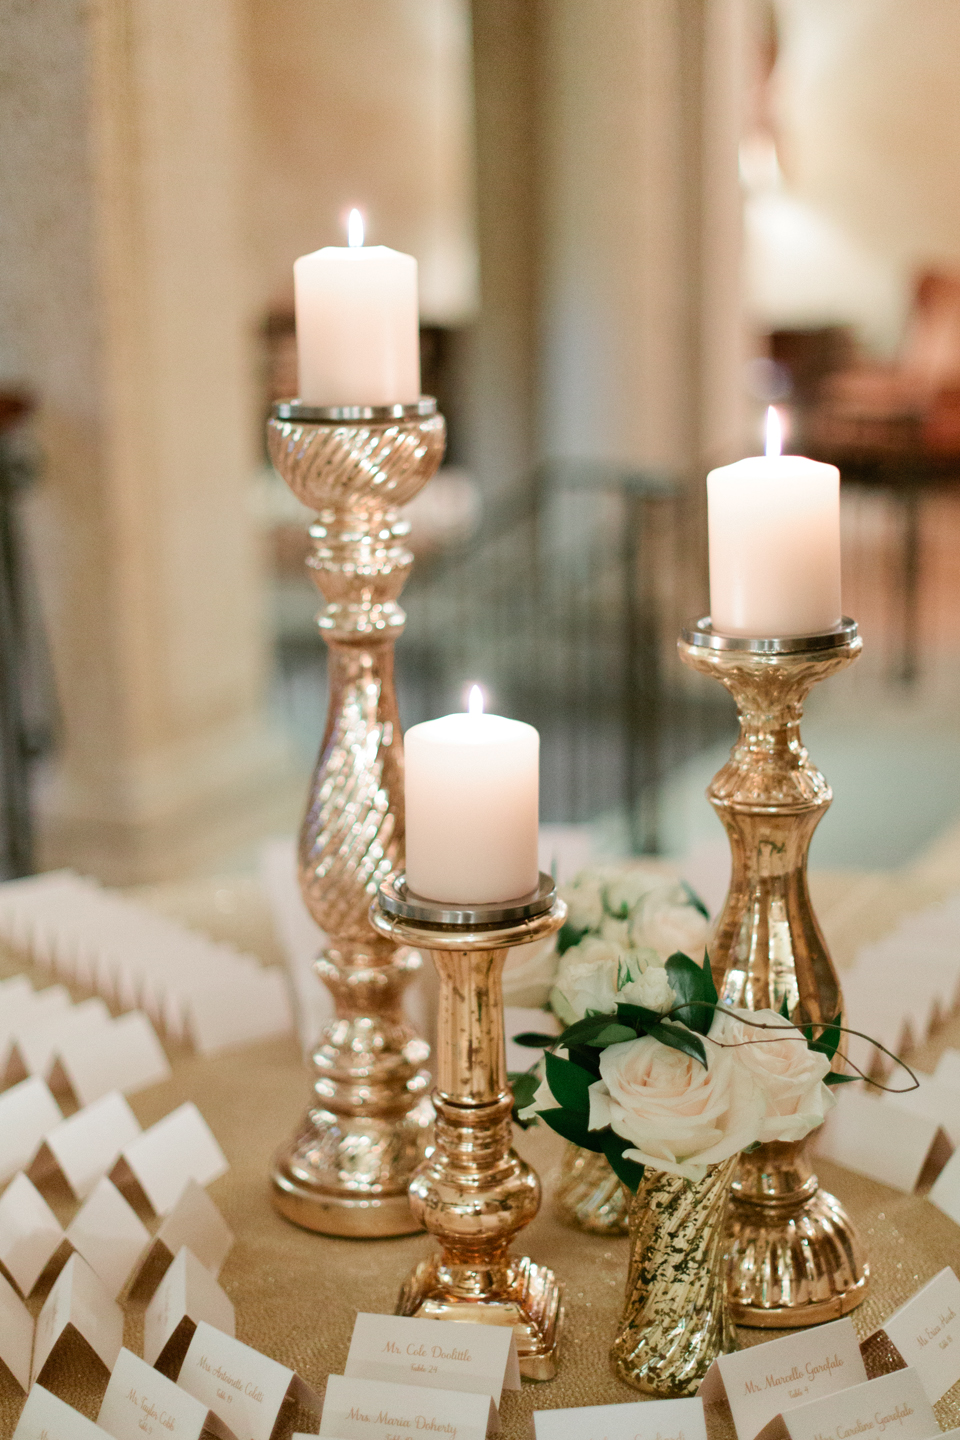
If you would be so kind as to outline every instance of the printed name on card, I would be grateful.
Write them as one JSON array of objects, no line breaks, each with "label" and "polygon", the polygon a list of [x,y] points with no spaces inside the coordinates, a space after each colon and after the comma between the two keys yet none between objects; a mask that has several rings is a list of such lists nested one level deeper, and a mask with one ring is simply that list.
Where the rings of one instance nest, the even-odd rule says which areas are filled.
[{"label": "printed name on card", "polygon": [[705,1404],[713,1404],[727,1397],[739,1440],[751,1440],[774,1416],[812,1400],[862,1383],[868,1379],[853,1321],[846,1317],[828,1324],[719,1357],[710,1368],[698,1392]]},{"label": "printed name on card", "polygon": [[484,1440],[500,1427],[496,1407],[491,1396],[341,1376],[329,1375],[327,1382],[319,1434],[339,1440],[397,1440],[397,1435],[425,1433],[440,1440]]},{"label": "printed name on card", "polygon": [[128,1103],[119,1092],[113,1091],[56,1125],[47,1134],[30,1168],[30,1176],[40,1185],[55,1175],[63,1179],[77,1200],[85,1199],[103,1176],[110,1171],[125,1146],[141,1133],[141,1128]]},{"label": "printed name on card", "polygon": [[183,1247],[168,1268],[144,1314],[143,1352],[145,1361],[173,1379],[179,1370],[198,1325],[203,1322],[231,1337],[235,1335],[235,1314],[233,1305],[212,1274],[202,1266],[189,1249]]},{"label": "printed name on card", "polygon": [[65,1235],[54,1213],[28,1178],[21,1172],[16,1175],[0,1198],[0,1261],[24,1297],[31,1293],[40,1277],[64,1243]]},{"label": "printed name on card", "polygon": [[33,1381],[42,1378],[46,1366],[62,1348],[80,1346],[88,1362],[94,1358],[111,1371],[121,1348],[123,1336],[123,1312],[82,1257],[74,1253],[66,1263],[45,1302],[36,1323],[32,1369]]},{"label": "printed name on card", "polygon": [[863,1440],[931,1440],[940,1435],[939,1426],[918,1374],[911,1368],[906,1368],[822,1398],[811,1401],[774,1418],[761,1431],[762,1440]]},{"label": "printed name on card", "polygon": [[144,1205],[156,1215],[166,1215],[173,1209],[190,1178],[205,1186],[227,1171],[228,1163],[216,1140],[196,1106],[188,1101],[142,1133],[125,1147],[110,1176],[135,1206]]},{"label": "printed name on card", "polygon": [[67,1240],[97,1274],[113,1298],[120,1295],[137,1262],[150,1244],[150,1233],[131,1207],[108,1178],[103,1177],[97,1184],[72,1221],[66,1232]]},{"label": "printed name on card", "polygon": [[706,1440],[703,1402],[697,1398],[535,1411],[533,1415],[535,1440]]},{"label": "printed name on card", "polygon": [[164,1219],[131,1279],[128,1298],[145,1301],[151,1297],[179,1251],[186,1246],[212,1276],[217,1276],[233,1244],[234,1237],[214,1202],[196,1181],[189,1180],[175,1206]]},{"label": "printed name on card", "polygon": [[34,1330],[33,1318],[8,1281],[0,1273],[0,1371],[4,1367],[24,1392],[29,1389]]},{"label": "printed name on card", "polygon": [[498,1406],[503,1388],[520,1389],[520,1374],[514,1331],[509,1327],[422,1319],[358,1312],[344,1372],[345,1376],[491,1395]]},{"label": "printed name on card", "polygon": [[18,1171],[27,1167],[48,1132],[63,1119],[62,1113],[47,1085],[42,1079],[35,1077],[24,1081],[0,1095],[0,1184],[4,1183]]},{"label": "printed name on card", "polygon": [[165,1052],[147,1016],[140,1011],[131,1011],[92,1032],[70,1034],[59,1042],[50,1075],[51,1087],[56,1091],[62,1089],[73,1095],[79,1105],[86,1106],[111,1091],[131,1094],[168,1078],[171,1072]]},{"label": "printed name on card", "polygon": [[951,1268],[945,1267],[910,1300],[885,1321],[883,1326],[862,1344],[867,1356],[877,1340],[884,1342],[883,1349],[891,1346],[904,1364],[915,1368],[931,1403],[938,1401],[960,1378],[960,1281]]},{"label": "printed name on card", "polygon": [[144,1436],[166,1440],[236,1440],[231,1430],[202,1402],[190,1395],[127,1349],[121,1349],[98,1414],[97,1424],[116,1440],[143,1440]]},{"label": "printed name on card", "polygon": [[30,1392],[11,1440],[108,1440],[107,1432],[40,1385],[34,1385]]},{"label": "printed name on card", "polygon": [[242,1440],[269,1440],[281,1412],[309,1411],[315,1417],[321,1409],[319,1397],[293,1370],[201,1322],[197,1327],[177,1379],[178,1385],[210,1408]]}]

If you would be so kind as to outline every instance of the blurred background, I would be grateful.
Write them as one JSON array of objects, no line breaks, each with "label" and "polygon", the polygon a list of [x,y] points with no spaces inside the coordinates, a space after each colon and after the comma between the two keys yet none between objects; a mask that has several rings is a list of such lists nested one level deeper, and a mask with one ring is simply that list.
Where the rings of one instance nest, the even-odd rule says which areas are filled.
[{"label": "blurred background", "polygon": [[814,842],[814,863],[850,870],[904,865],[960,814],[960,215],[960,6],[949,0],[421,0],[0,0],[0,874],[68,864],[115,884],[243,872],[265,837],[295,830],[324,724],[326,655],[312,620],[319,601],[304,572],[309,518],[266,463],[262,428],[272,400],[296,394],[292,269],[296,256],[343,240],[349,208],[364,212],[368,240],[414,253],[420,264],[423,382],[449,420],[448,463],[411,508],[416,565],[404,598],[409,628],[397,651],[404,725],[460,707],[469,682],[482,683],[491,707],[541,729],[543,821],[587,837],[593,851],[695,857],[723,840],[702,793],[735,733],[726,695],[681,668],[674,649],[679,622],[706,609],[705,471],[760,448],[764,406],[780,405],[793,451],[838,462],[843,474],[844,607],[864,631],[863,660],[813,698],[804,737],[838,797]]}]

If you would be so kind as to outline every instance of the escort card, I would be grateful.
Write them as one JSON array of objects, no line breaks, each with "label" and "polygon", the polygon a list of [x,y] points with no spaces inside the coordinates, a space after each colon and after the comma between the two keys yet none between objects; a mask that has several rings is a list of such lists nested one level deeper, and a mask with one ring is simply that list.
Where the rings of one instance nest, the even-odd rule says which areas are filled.
[{"label": "escort card", "polygon": [[496,1405],[490,1396],[341,1376],[329,1375],[327,1382],[319,1434],[341,1440],[396,1440],[399,1435],[424,1433],[447,1440],[484,1440],[499,1428]]},{"label": "escort card", "polygon": [[885,1321],[878,1334],[887,1336],[905,1363],[916,1370],[929,1400],[935,1404],[960,1378],[960,1281],[951,1268],[945,1267],[910,1300]]},{"label": "escort card", "polygon": [[358,1312],[344,1373],[347,1378],[362,1378],[488,1395],[499,1406],[503,1387],[520,1390],[520,1373],[513,1328],[499,1326],[420,1319]]},{"label": "escort card", "polygon": [[104,1177],[99,1181],[70,1224],[66,1233],[68,1241],[96,1273],[113,1299],[119,1296],[140,1257],[150,1244],[150,1233],[131,1207],[110,1180]]},{"label": "escort card", "polygon": [[203,1267],[190,1250],[184,1247],[179,1252],[167,1270],[144,1314],[143,1354],[146,1362],[172,1378],[176,1375],[199,1324],[203,1322],[230,1337],[235,1336],[235,1315],[233,1305],[212,1274]]},{"label": "escort card", "polygon": [[31,1078],[20,1083],[0,1096],[0,1185],[28,1165],[46,1134],[62,1120],[63,1116],[47,1085],[40,1078]]},{"label": "escort card", "polygon": [[176,1204],[162,1222],[130,1282],[130,1297],[145,1301],[151,1297],[179,1250],[186,1246],[212,1276],[218,1275],[235,1238],[215,1204],[196,1181],[189,1180]]},{"label": "escort card", "polygon": [[960,1087],[960,1051],[953,1049],[946,1049],[941,1056],[934,1073],[936,1080],[941,1083],[955,1087]]},{"label": "escort card", "polygon": [[916,1077],[920,1083],[918,1088],[901,1094],[885,1093],[881,1098],[881,1103],[919,1115],[942,1127],[953,1147],[960,1146],[960,1088],[950,1085],[931,1076],[915,1070]]},{"label": "escort card", "polygon": [[124,1147],[141,1133],[141,1128],[128,1103],[119,1092],[113,1091],[64,1120],[48,1132],[30,1168],[31,1177],[39,1183],[54,1173],[61,1177],[77,1199],[83,1200],[115,1163]]},{"label": "escort card", "polygon": [[72,1034],[89,1035],[110,1022],[112,1017],[102,999],[94,997],[41,1020],[33,1019],[28,1011],[14,1031],[6,1068],[5,1083],[11,1084],[33,1075],[47,1076],[59,1043]]},{"label": "escort card", "polygon": [[224,1002],[224,986],[219,979],[190,984],[181,1001],[186,1028],[198,1053],[209,1056],[229,1047],[290,1032],[294,1025],[286,977],[278,967],[264,969],[257,968],[231,975],[229,983],[229,1004]]},{"label": "escort card", "polygon": [[32,1316],[6,1279],[0,1274],[0,1367],[4,1367],[25,1392],[30,1388],[30,1369],[33,1345],[34,1325]]},{"label": "escort card", "polygon": [[33,1380],[37,1381],[55,1351],[68,1341],[77,1340],[111,1372],[122,1344],[123,1334],[123,1313],[93,1271],[78,1254],[70,1257],[50,1292],[37,1320],[32,1367]]},{"label": "escort card", "polygon": [[863,1092],[842,1093],[819,1133],[816,1146],[817,1153],[872,1179],[909,1193],[915,1188],[926,1165],[941,1167],[949,1157],[952,1148],[949,1139],[937,1122],[892,1105],[884,1104]]},{"label": "escort card", "polygon": [[147,1016],[136,1009],[93,1031],[68,1035],[58,1044],[55,1063],[51,1071],[51,1084],[54,1089],[66,1088],[81,1106],[85,1106],[114,1090],[130,1094],[168,1078],[171,1072],[167,1057]]},{"label": "escort card", "polygon": [[319,1415],[321,1404],[319,1398],[295,1372],[255,1350],[201,1322],[198,1326],[186,1355],[177,1380],[178,1385],[206,1405],[233,1430],[238,1440],[269,1440],[282,1408],[293,1411],[298,1407]]},{"label": "escort card", "polygon": [[697,1393],[706,1404],[717,1403],[725,1393],[740,1440],[751,1440],[773,1417],[794,1407],[866,1381],[867,1375],[853,1322],[847,1317],[812,1329],[720,1356],[710,1368]]},{"label": "escort card", "polygon": [[12,1440],[108,1440],[107,1432],[43,1387],[35,1384],[30,1392],[16,1428],[13,1433]]},{"label": "escort card", "polygon": [[928,1193],[928,1198],[946,1215],[960,1226],[960,1149],[953,1154]]},{"label": "escort card", "polygon": [[174,1208],[187,1182],[192,1179],[201,1185],[207,1185],[227,1171],[228,1163],[208,1126],[196,1106],[188,1101],[166,1116],[125,1146],[111,1176],[121,1190],[132,1189],[136,1199],[144,1201],[156,1215],[165,1215]]},{"label": "escort card", "polygon": [[909,1367],[798,1406],[772,1420],[761,1433],[763,1440],[846,1440],[853,1436],[858,1440],[894,1440],[932,1440],[940,1435],[939,1426],[917,1372]]},{"label": "escort card", "polygon": [[706,1440],[703,1402],[699,1398],[642,1402],[538,1411],[533,1412],[535,1440]]},{"label": "escort card", "polygon": [[24,1296],[29,1295],[43,1272],[65,1240],[64,1232],[52,1210],[28,1178],[21,1172],[16,1175],[0,1198],[0,1262]]},{"label": "escort card", "polygon": [[97,1424],[116,1440],[142,1440],[143,1436],[155,1436],[159,1440],[199,1440],[203,1437],[215,1437],[219,1440],[227,1440],[233,1433],[204,1403],[194,1398],[127,1349],[121,1349],[98,1415]]}]

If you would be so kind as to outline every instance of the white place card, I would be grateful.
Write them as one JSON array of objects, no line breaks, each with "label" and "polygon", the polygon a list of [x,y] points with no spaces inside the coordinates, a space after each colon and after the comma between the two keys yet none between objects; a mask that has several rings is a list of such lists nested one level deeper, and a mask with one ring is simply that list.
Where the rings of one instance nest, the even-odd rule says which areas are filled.
[{"label": "white place card", "polygon": [[56,1349],[69,1340],[78,1339],[111,1372],[121,1347],[123,1336],[123,1313],[94,1272],[79,1255],[74,1254],[68,1260],[51,1290],[37,1320],[32,1368],[34,1382],[42,1376],[44,1368]]},{"label": "white place card", "polygon": [[233,1434],[210,1409],[127,1349],[121,1349],[98,1414],[98,1425],[116,1440],[143,1440],[143,1435],[158,1440],[200,1440],[206,1436],[227,1440]]},{"label": "white place card", "polygon": [[380,1314],[358,1313],[344,1372],[345,1376],[489,1395],[499,1407],[503,1388],[520,1390],[520,1372],[513,1327],[430,1320]]},{"label": "white place card", "polygon": [[939,1440],[939,1426],[917,1372],[909,1367],[822,1398],[818,1398],[792,1409],[770,1421],[761,1433],[764,1440],[847,1440],[850,1436],[862,1440],[893,1440]]},{"label": "white place card", "polygon": [[174,1208],[187,1182],[192,1179],[203,1187],[225,1173],[229,1167],[221,1149],[198,1109],[192,1102],[186,1102],[145,1131],[125,1147],[111,1175],[121,1190],[133,1185],[156,1215],[166,1215]]},{"label": "white place card", "polygon": [[141,1128],[125,1098],[118,1092],[112,1091],[65,1120],[48,1132],[30,1168],[30,1174],[39,1184],[53,1172],[60,1175],[76,1198],[82,1200],[93,1190],[99,1180],[110,1171],[125,1146],[141,1133]]},{"label": "white place card", "polygon": [[184,1188],[175,1205],[161,1223],[131,1280],[129,1293],[142,1301],[149,1299],[180,1249],[186,1246],[211,1275],[218,1276],[235,1238],[216,1205],[203,1188],[191,1179]]},{"label": "white place card", "polygon": [[47,1076],[59,1043],[73,1034],[89,1035],[111,1022],[112,1017],[103,1000],[96,996],[41,1020],[33,1019],[29,1012],[15,1028],[7,1063],[5,1079],[7,1084],[15,1083],[31,1075]]},{"label": "white place card", "polygon": [[51,1208],[26,1175],[21,1172],[16,1175],[0,1198],[0,1262],[24,1296],[29,1295],[44,1271],[64,1242],[64,1232]]},{"label": "white place card", "polygon": [[919,1083],[919,1088],[898,1094],[885,1092],[881,1097],[881,1103],[918,1115],[941,1126],[954,1147],[960,1146],[960,1089],[919,1071],[914,1071]]},{"label": "white place card", "polygon": [[132,1208],[108,1178],[104,1177],[97,1184],[71,1222],[66,1232],[67,1239],[100,1278],[108,1292],[115,1299],[121,1294],[132,1271],[150,1243],[150,1233]]},{"label": "white place card", "polygon": [[321,1408],[319,1398],[293,1370],[201,1322],[197,1328],[178,1376],[178,1385],[206,1405],[233,1430],[239,1440],[269,1440],[282,1408],[298,1406],[318,1414]]},{"label": "white place card", "polygon": [[424,1432],[441,1440],[484,1440],[500,1427],[496,1407],[491,1396],[340,1376],[330,1375],[327,1382],[319,1434],[339,1440],[396,1440],[399,1434]]},{"label": "white place card", "polygon": [[203,1267],[189,1249],[185,1247],[180,1250],[167,1270],[144,1314],[143,1356],[146,1362],[172,1377],[176,1375],[199,1324],[204,1323],[230,1337],[235,1336],[235,1314],[233,1305],[212,1274]]},{"label": "white place card", "polygon": [[697,1393],[707,1405],[727,1397],[739,1440],[751,1440],[776,1414],[866,1381],[867,1375],[853,1322],[848,1317],[719,1357],[710,1368]]},{"label": "white place card", "polygon": [[0,1367],[5,1367],[16,1382],[26,1393],[29,1389],[34,1330],[33,1318],[8,1281],[0,1274]]},{"label": "white place card", "polygon": [[286,978],[278,967],[235,973],[226,987],[217,979],[191,985],[181,1002],[186,1030],[199,1054],[211,1055],[233,1046],[288,1033],[293,1029],[292,1011]]},{"label": "white place card", "polygon": [[86,1106],[111,1091],[131,1094],[168,1078],[171,1072],[165,1052],[147,1016],[136,1009],[89,1033],[72,1033],[59,1043],[51,1073],[51,1084],[55,1090],[59,1085],[69,1090],[81,1106]]},{"label": "white place card", "polygon": [[560,1033],[560,1023],[552,1013],[540,1009],[510,1006],[504,1008],[504,1031],[507,1068],[509,1072],[527,1071],[543,1052],[515,1044],[513,1036],[527,1032],[555,1035]]},{"label": "white place card", "polygon": [[819,1133],[816,1146],[817,1153],[867,1177],[908,1193],[913,1190],[926,1166],[942,1166],[950,1156],[952,1146],[942,1127],[934,1121],[895,1106],[883,1104],[864,1092],[842,1093]]},{"label": "white place card", "polygon": [[928,1194],[928,1199],[957,1224],[960,1225],[960,1150],[956,1150],[938,1176]]},{"label": "white place card", "polygon": [[929,1400],[935,1404],[960,1378],[960,1281],[951,1268],[945,1267],[910,1300],[885,1321],[879,1333],[886,1335],[906,1364],[916,1369]]},{"label": "white place card", "polygon": [[35,1077],[24,1081],[0,1095],[0,1185],[28,1165],[48,1132],[64,1118],[48,1087],[42,1079]]},{"label": "white place card", "polygon": [[534,1411],[533,1416],[535,1440],[707,1440],[703,1404],[699,1398],[693,1398]]},{"label": "white place card", "polygon": [[946,1049],[941,1056],[934,1073],[934,1077],[938,1082],[955,1087],[960,1087],[960,1050],[952,1049]]},{"label": "white place card", "polygon": [[108,1440],[107,1432],[40,1385],[34,1385],[30,1392],[11,1440]]}]

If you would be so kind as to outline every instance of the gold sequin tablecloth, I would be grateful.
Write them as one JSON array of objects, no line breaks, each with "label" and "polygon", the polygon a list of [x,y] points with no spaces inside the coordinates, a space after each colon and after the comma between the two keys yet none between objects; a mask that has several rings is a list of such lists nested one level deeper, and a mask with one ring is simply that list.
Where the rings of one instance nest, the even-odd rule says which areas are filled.
[{"label": "gold sequin tablecloth", "polygon": [[[249,1047],[216,1059],[176,1055],[171,1079],[131,1099],[140,1123],[147,1126],[187,1099],[196,1101],[227,1155],[232,1169],[209,1189],[237,1237],[220,1279],[236,1308],[238,1337],[296,1370],[321,1393],[328,1373],[342,1373],[356,1311],[391,1312],[402,1277],[432,1246],[427,1236],[368,1242],[322,1238],[290,1226],[272,1211],[266,1177],[274,1149],[287,1137],[305,1105],[307,1084],[300,1052],[293,1038]],[[502,1411],[504,1440],[528,1437],[532,1409],[630,1401],[640,1397],[613,1377],[608,1360],[625,1282],[627,1243],[586,1236],[561,1226],[554,1217],[549,1195],[562,1142],[548,1132],[532,1130],[518,1136],[518,1145],[543,1176],[546,1198],[540,1214],[522,1237],[524,1248],[538,1261],[552,1266],[565,1283],[567,1316],[560,1374],[549,1384],[525,1383],[520,1394],[505,1393]],[[907,1196],[824,1163],[820,1177],[852,1211],[868,1249],[874,1277],[870,1295],[852,1317],[863,1337],[947,1263],[960,1273],[960,1228],[921,1196]],[[97,1375],[65,1374],[56,1387],[63,1397],[95,1419],[104,1382]],[[11,1437],[24,1398],[6,1375],[0,1382],[0,1440]],[[960,1385],[937,1408],[942,1429],[960,1426]],[[960,1021],[953,1021],[927,1051],[960,1044]],[[139,1349],[141,1316],[127,1309],[126,1344]],[[725,1440],[730,1427],[714,1414],[711,1440]],[[769,1332],[742,1330],[741,1342],[751,1344],[773,1337]],[[10,974],[23,967],[10,956],[0,960],[0,973]],[[931,1053],[919,1053],[918,1061],[930,1065]]]}]

